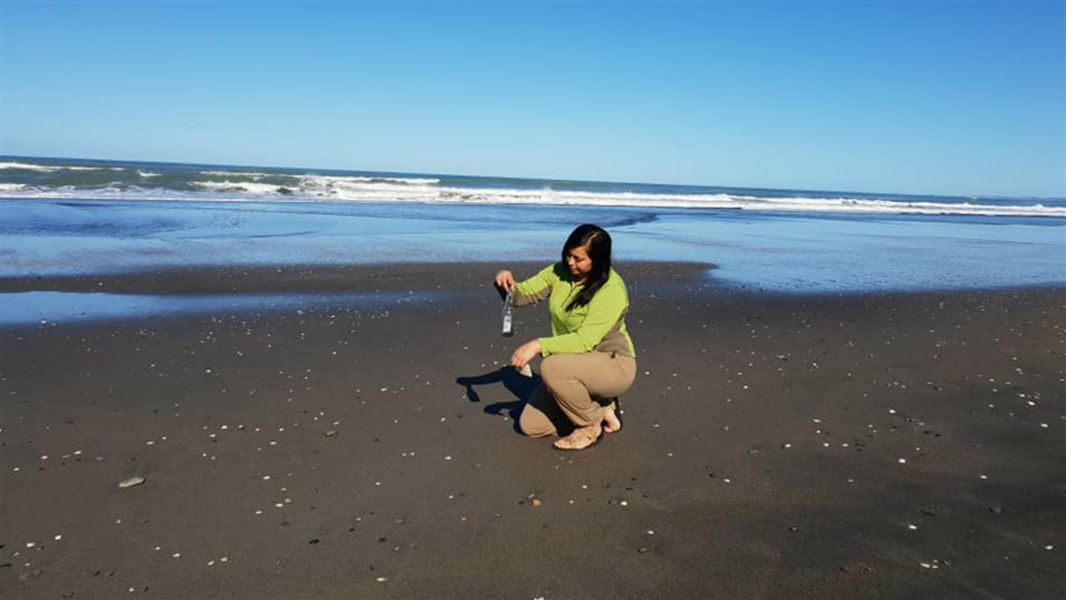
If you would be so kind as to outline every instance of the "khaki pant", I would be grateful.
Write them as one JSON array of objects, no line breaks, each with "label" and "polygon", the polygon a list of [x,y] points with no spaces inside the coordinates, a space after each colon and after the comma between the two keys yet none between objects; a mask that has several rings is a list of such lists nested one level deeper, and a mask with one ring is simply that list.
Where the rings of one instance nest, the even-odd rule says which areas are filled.
[{"label": "khaki pant", "polygon": [[560,425],[565,426],[567,418],[577,428],[597,425],[602,421],[604,409],[600,401],[606,404],[629,389],[634,380],[636,372],[636,362],[634,358],[615,353],[593,351],[581,354],[554,354],[544,359],[541,364],[541,376],[543,381],[524,406],[519,423],[522,432],[531,437],[542,437],[557,434]]}]

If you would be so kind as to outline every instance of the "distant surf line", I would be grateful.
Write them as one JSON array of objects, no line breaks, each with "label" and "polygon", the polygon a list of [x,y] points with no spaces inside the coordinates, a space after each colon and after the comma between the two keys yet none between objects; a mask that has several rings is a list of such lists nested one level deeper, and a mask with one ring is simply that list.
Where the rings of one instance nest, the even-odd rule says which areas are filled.
[{"label": "distant surf line", "polygon": [[1043,217],[1066,218],[1066,199],[977,198],[805,192],[794,190],[766,190],[688,186],[430,175],[426,176],[253,167],[247,168],[169,163],[146,163],[13,158],[0,161],[0,198],[168,201],[284,202],[289,201],[575,206],[700,209],[798,213],[833,213],[1010,217]]}]

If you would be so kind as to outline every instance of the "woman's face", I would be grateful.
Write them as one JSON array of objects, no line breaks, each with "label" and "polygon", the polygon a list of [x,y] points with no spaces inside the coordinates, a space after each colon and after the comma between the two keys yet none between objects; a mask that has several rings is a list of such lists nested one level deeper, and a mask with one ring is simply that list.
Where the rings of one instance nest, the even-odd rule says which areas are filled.
[{"label": "woman's face", "polygon": [[585,279],[592,270],[592,262],[588,255],[588,245],[573,248],[568,251],[566,257],[567,265],[575,281],[580,281]]}]

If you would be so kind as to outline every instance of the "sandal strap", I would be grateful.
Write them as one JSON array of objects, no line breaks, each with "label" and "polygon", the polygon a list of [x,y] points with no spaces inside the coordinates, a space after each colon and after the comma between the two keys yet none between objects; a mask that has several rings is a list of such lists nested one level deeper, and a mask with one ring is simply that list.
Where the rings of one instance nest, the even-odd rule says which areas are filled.
[{"label": "sandal strap", "polygon": [[[558,441],[567,444],[566,449],[584,449],[596,443],[599,439],[603,432],[602,428],[599,428],[599,432],[594,433],[597,428],[596,425],[577,429],[569,435]],[[576,436],[580,436],[579,439],[574,439]]]}]

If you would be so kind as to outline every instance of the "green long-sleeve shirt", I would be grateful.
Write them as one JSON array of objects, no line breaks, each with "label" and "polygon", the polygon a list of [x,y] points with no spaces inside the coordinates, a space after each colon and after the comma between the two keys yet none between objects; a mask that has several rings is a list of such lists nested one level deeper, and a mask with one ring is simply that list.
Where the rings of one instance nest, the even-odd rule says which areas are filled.
[{"label": "green long-sleeve shirt", "polygon": [[624,319],[629,307],[628,294],[625,284],[621,277],[612,269],[606,282],[596,293],[588,304],[569,311],[565,309],[584,284],[574,284],[571,273],[562,262],[547,267],[532,277],[516,284],[514,298],[515,306],[529,305],[547,298],[553,336],[539,339],[542,357],[562,353],[585,353],[590,351],[615,352],[635,358],[636,354],[632,341],[627,331]]}]

